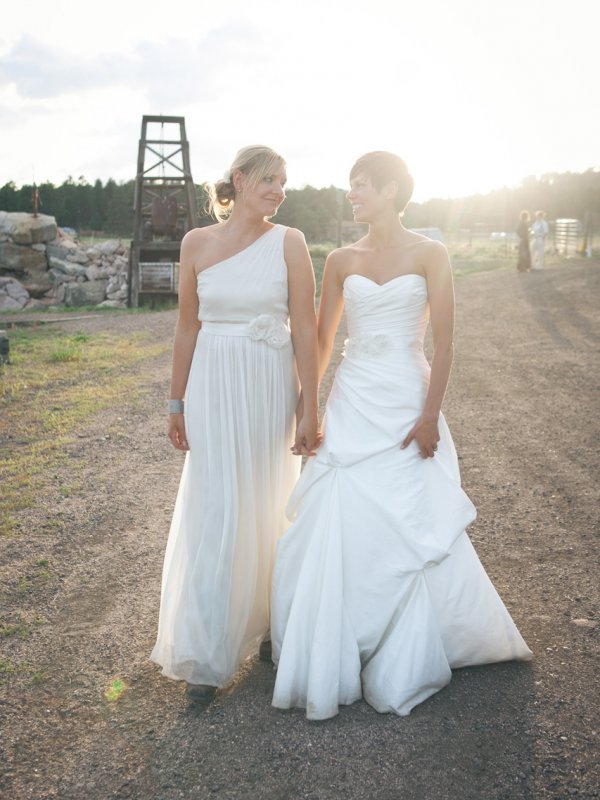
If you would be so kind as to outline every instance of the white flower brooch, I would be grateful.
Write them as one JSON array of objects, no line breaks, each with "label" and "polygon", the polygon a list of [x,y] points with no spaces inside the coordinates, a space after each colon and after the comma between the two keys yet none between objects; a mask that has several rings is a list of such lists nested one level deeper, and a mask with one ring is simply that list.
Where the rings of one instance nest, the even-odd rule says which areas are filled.
[{"label": "white flower brooch", "polygon": [[272,347],[280,349],[290,342],[291,337],[289,330],[283,321],[271,315],[264,314],[257,317],[248,324],[248,337],[255,341],[263,341]]}]

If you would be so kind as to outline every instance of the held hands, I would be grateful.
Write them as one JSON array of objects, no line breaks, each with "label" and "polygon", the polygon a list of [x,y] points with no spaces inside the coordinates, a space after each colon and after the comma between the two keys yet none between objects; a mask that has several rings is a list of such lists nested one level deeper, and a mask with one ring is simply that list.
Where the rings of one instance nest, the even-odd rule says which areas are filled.
[{"label": "held hands", "polygon": [[173,446],[177,449],[183,451],[187,451],[190,449],[187,440],[183,413],[170,413],[169,418],[168,435]]},{"label": "held hands", "polygon": [[440,438],[437,419],[432,418],[428,419],[421,418],[416,423],[401,444],[401,449],[405,449],[414,439],[419,447],[420,454],[423,458],[434,457]]},{"label": "held hands", "polygon": [[322,435],[318,429],[318,422],[316,418],[303,416],[297,423],[295,439],[294,443],[290,449],[294,455],[305,456],[314,456],[322,440]]}]

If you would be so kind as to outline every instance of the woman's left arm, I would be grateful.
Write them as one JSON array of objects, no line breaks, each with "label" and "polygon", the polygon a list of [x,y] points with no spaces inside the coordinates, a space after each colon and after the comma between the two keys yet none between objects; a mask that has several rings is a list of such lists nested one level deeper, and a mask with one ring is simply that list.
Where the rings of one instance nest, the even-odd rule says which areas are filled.
[{"label": "woman's left arm", "polygon": [[441,243],[431,242],[424,274],[427,281],[433,344],[433,352],[429,387],[421,416],[402,444],[404,448],[415,438],[423,458],[433,457],[439,440],[438,420],[449,379],[453,357],[454,307],[454,291],[451,266],[446,248]]},{"label": "woman's left arm", "polygon": [[297,455],[314,455],[318,444],[318,359],[315,302],[315,277],[309,252],[303,235],[299,230],[289,229],[285,235],[284,250],[288,271],[288,298],[291,332],[296,362],[302,393],[301,416],[298,420],[293,451]]}]

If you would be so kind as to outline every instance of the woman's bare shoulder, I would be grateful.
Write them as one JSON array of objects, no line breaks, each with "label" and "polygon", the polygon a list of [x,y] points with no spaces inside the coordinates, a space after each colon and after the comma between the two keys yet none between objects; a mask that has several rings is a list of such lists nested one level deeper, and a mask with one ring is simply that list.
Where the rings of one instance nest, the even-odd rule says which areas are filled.
[{"label": "woman's bare shoulder", "polygon": [[288,239],[305,241],[305,236],[303,232],[299,229],[292,227],[281,225],[279,226],[284,229],[284,236]]},{"label": "woman's bare shoulder", "polygon": [[452,279],[452,269],[449,255],[446,247],[442,242],[430,239],[426,239],[415,252],[418,253],[420,263],[428,281],[436,279],[446,281]]},{"label": "woman's bare shoulder", "polygon": [[284,246],[286,250],[286,254],[289,252],[296,252],[300,249],[304,251],[307,246],[305,237],[302,231],[296,228],[281,226],[284,230]]},{"label": "woman's bare shoulder", "polygon": [[182,239],[182,248],[192,249],[198,245],[204,244],[209,241],[213,241],[221,238],[218,233],[217,230],[220,226],[216,224],[207,226],[194,228],[187,232]]},{"label": "woman's bare shoulder", "polygon": [[332,250],[328,256],[327,261],[336,265],[337,266],[341,266],[353,263],[356,258],[365,251],[363,238],[362,239],[354,243]]}]

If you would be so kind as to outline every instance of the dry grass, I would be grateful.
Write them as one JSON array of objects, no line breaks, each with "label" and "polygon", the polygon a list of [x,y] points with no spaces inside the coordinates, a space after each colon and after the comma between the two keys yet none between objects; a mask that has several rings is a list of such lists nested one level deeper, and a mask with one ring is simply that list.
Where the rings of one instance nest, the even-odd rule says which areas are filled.
[{"label": "dry grass", "polygon": [[[51,479],[52,474],[67,458],[65,447],[92,416],[106,407],[136,398],[140,391],[139,371],[146,361],[164,352],[168,346],[153,339],[146,333],[137,333],[129,337],[118,336],[106,331],[92,336],[85,334],[69,334],[44,327],[14,332],[11,336],[11,364],[0,367],[0,479],[3,489],[0,501],[0,535],[12,535],[17,527],[14,514],[31,506]],[[62,495],[76,494],[80,488],[76,481],[59,489]]]}]

